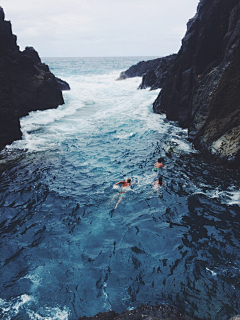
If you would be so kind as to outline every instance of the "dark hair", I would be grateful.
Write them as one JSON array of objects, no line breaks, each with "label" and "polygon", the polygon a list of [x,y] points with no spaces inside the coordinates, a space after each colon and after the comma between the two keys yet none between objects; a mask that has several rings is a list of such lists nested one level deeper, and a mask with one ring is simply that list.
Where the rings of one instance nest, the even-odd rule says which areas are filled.
[{"label": "dark hair", "polygon": [[162,184],[163,180],[162,182],[162,176],[159,176],[158,180],[159,184]]},{"label": "dark hair", "polygon": [[159,159],[158,157],[158,162],[163,162],[164,160],[161,156]]},{"label": "dark hair", "polygon": [[128,177],[127,182],[130,183],[131,181],[130,177],[129,179]]}]

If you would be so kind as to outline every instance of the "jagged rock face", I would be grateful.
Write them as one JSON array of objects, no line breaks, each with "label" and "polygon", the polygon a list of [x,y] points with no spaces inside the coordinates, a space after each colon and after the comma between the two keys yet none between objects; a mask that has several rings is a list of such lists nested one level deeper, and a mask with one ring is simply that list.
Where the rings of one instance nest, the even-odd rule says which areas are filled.
[{"label": "jagged rock face", "polygon": [[79,320],[135,320],[141,319],[150,320],[197,320],[196,318],[194,319],[188,316],[182,314],[177,310],[168,305],[156,306],[143,305],[133,310],[124,312],[120,314],[118,314],[113,311],[106,312],[104,313],[100,313],[95,316],[91,317],[85,317],[85,316],[78,319]]},{"label": "jagged rock face", "polygon": [[161,59],[162,58],[159,58],[155,59],[147,61],[141,61],[135,65],[131,66],[128,70],[121,72],[121,73],[117,80],[122,80],[133,77],[138,77],[136,76],[142,77],[147,71],[152,69],[156,69]]},{"label": "jagged rock face", "polygon": [[138,76],[142,77],[142,82],[139,87],[139,89],[144,89],[150,86],[151,90],[161,88],[165,81],[167,73],[169,69],[173,64],[175,60],[176,54],[165,57],[159,58],[147,61],[142,61],[135,65],[130,67],[129,69],[121,73],[117,80],[123,80],[129,78]]},{"label": "jagged rock face", "polygon": [[168,119],[179,121],[181,126],[189,128],[189,137],[197,148],[213,155],[222,161],[227,161],[239,167],[240,163],[240,60],[240,0],[200,0],[196,16],[189,21],[186,35],[182,41],[182,45],[172,66],[168,71],[161,91],[153,106],[156,113],[165,112]]},{"label": "jagged rock face", "polygon": [[4,20],[5,16],[3,10],[0,6],[0,151],[6,144],[10,144],[15,140],[20,139],[21,135],[19,119],[27,115],[30,111],[54,108],[64,103],[61,90],[55,77],[50,71],[47,65],[42,64],[37,52],[33,48],[27,47],[22,53],[16,43],[16,36],[12,34],[11,22]]}]

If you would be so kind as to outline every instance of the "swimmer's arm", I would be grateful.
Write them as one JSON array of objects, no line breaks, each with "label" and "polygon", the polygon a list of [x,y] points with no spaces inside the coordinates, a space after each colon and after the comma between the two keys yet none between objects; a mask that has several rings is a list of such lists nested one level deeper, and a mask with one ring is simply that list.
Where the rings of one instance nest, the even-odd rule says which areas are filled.
[{"label": "swimmer's arm", "polygon": [[120,181],[114,184],[115,185],[116,185],[126,182],[124,181]]}]

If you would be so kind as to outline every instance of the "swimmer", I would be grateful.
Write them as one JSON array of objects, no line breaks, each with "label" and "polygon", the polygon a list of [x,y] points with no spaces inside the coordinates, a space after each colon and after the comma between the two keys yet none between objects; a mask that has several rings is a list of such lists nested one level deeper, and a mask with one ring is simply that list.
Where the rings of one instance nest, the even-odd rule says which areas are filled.
[{"label": "swimmer", "polygon": [[154,170],[155,171],[159,171],[161,169],[165,169],[167,166],[164,167],[163,163],[161,163],[165,160],[162,158],[158,158],[158,161],[155,163],[153,171]]},{"label": "swimmer", "polygon": [[[116,195],[120,195],[120,197],[114,209],[116,209],[118,205],[122,200],[123,196],[127,193],[125,192],[128,191],[130,186],[131,186],[131,180],[132,179],[128,178],[124,181],[120,181],[114,184],[113,186],[115,186],[121,184],[122,192],[120,192]],[[115,194],[114,198],[116,196]]]},{"label": "swimmer", "polygon": [[120,181],[114,184],[114,186],[119,185],[117,184],[122,184],[122,188],[125,187],[130,187],[131,185],[131,180],[132,179],[128,178],[124,181]]},{"label": "swimmer", "polygon": [[165,185],[164,184],[164,182],[162,180],[162,176],[159,176],[158,180],[153,182],[153,186],[156,187]]}]

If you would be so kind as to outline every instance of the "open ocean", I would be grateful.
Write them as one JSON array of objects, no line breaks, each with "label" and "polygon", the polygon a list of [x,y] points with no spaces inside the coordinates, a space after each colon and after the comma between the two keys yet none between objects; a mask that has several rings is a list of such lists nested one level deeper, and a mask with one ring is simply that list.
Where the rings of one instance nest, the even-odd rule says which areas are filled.
[{"label": "open ocean", "polygon": [[[76,320],[81,316],[92,316],[99,312],[113,310],[120,312],[145,304],[169,304],[192,316],[210,320],[226,320],[240,312],[240,183],[239,174],[232,170],[206,162],[187,140],[187,131],[182,129],[174,122],[167,121],[164,115],[153,114],[152,105],[159,91],[137,90],[142,79],[138,78],[115,81],[119,74],[134,64],[149,57],[120,58],[46,58],[41,60],[49,65],[53,73],[70,84],[72,90],[64,92],[65,105],[51,110],[33,112],[21,119],[23,139],[5,148],[0,155],[0,319]],[[135,183],[122,199],[117,208],[113,210],[119,198],[118,192],[112,184],[130,177]],[[158,189],[152,187],[152,183],[158,176],[153,167],[159,156],[164,156],[166,168],[162,170],[164,186]]]}]

